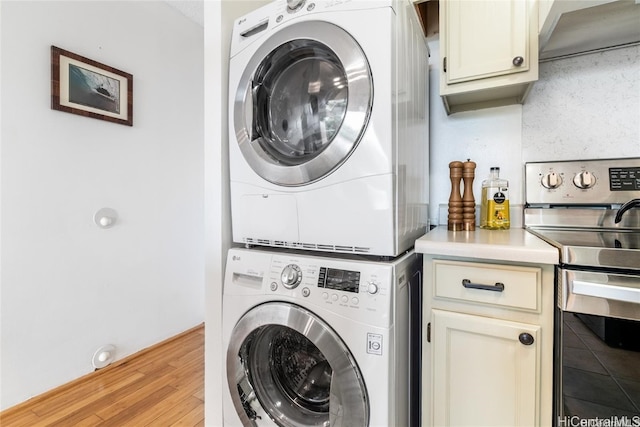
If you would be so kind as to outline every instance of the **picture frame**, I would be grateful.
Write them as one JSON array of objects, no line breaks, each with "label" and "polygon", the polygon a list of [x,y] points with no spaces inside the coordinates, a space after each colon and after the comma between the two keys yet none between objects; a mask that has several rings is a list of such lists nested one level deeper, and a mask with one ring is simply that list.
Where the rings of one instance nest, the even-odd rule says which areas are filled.
[{"label": "picture frame", "polygon": [[51,108],[57,110],[130,126],[133,126],[133,75],[55,46],[51,46]]}]

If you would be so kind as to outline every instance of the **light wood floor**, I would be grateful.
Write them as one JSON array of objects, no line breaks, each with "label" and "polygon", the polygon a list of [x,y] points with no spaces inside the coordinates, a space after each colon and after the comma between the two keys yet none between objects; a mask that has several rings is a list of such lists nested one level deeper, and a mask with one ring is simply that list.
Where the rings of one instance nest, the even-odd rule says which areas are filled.
[{"label": "light wood floor", "polygon": [[204,426],[204,325],[193,329],[114,364],[0,413],[0,427],[72,426],[132,426],[137,427]]}]

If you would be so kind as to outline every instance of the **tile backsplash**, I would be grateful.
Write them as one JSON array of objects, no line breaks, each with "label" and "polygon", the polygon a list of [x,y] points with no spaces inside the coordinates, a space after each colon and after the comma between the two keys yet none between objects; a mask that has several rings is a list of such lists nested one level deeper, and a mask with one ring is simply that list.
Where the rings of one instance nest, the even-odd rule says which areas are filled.
[{"label": "tile backsplash", "polygon": [[438,74],[439,42],[435,39],[428,42],[431,50],[430,67],[430,220],[432,224],[446,224],[446,206],[451,191],[448,163],[455,160],[463,161],[469,158],[478,163],[473,187],[475,199],[479,200],[481,185],[491,166],[500,166],[502,177],[510,182],[510,202],[516,209],[511,212],[512,226],[521,226],[522,206],[524,202],[524,163],[530,161],[582,159],[621,157],[640,157],[640,49],[639,45],[540,63],[539,79],[534,85],[524,105],[517,105],[459,113],[447,116],[438,93]]},{"label": "tile backsplash", "polygon": [[540,67],[539,81],[534,85],[523,107],[522,155],[524,161],[553,160],[562,160],[640,156],[640,46],[628,47],[542,63]]}]

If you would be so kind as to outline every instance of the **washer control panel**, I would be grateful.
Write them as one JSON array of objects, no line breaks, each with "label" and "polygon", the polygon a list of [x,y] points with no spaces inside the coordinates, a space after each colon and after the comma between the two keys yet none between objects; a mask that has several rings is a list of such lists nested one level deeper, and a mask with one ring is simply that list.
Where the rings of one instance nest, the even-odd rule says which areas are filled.
[{"label": "washer control panel", "polygon": [[358,257],[348,258],[344,255],[337,257],[304,253],[296,254],[273,250],[231,248],[228,253],[223,293],[250,298],[257,303],[261,301],[288,301],[299,305],[319,314],[328,311],[344,317],[384,328],[390,327],[393,323],[395,300],[408,292],[407,269],[413,268],[415,254],[410,253],[393,262],[371,261]]},{"label": "washer control panel", "polygon": [[285,296],[300,300],[300,304],[311,307],[317,306],[349,316],[357,315],[360,319],[364,312],[386,325],[388,318],[392,299],[394,273],[392,264],[350,261],[325,257],[302,256],[278,254],[272,256],[269,271],[265,274],[263,287],[272,295]]},{"label": "washer control panel", "polygon": [[525,187],[526,203],[530,205],[596,205],[621,204],[640,196],[640,158],[625,158],[621,159],[609,159],[545,162],[534,162],[525,164]]}]

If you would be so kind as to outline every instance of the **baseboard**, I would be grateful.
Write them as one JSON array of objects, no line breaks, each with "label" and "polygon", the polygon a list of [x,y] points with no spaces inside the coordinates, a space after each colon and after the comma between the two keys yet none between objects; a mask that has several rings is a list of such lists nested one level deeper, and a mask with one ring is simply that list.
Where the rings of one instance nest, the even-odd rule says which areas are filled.
[{"label": "baseboard", "polygon": [[101,369],[91,372],[69,382],[61,385],[7,409],[0,412],[0,419],[4,416],[8,416],[28,405],[32,405],[41,401],[45,400],[53,395],[63,393],[67,390],[75,387],[89,380],[94,380],[96,377],[116,368],[121,365],[129,362],[150,352],[170,343],[175,340],[189,334],[204,328],[204,323],[203,323],[180,333],[167,339],[141,350],[115,362]]}]

